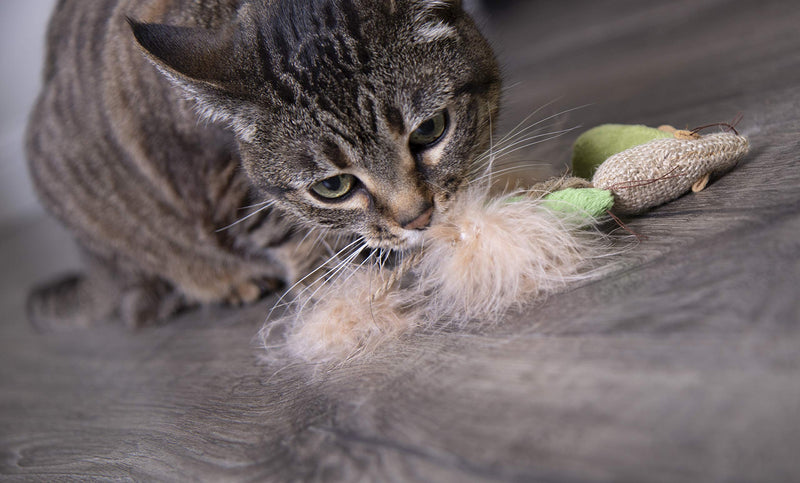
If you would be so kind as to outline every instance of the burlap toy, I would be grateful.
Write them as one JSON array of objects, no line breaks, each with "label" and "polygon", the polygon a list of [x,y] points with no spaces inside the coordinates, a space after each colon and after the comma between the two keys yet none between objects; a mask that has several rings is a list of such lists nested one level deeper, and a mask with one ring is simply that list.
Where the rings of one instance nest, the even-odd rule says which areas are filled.
[{"label": "burlap toy", "polygon": [[644,126],[633,126],[609,124],[593,128],[579,137],[575,144],[573,152],[573,170],[583,176],[593,173],[591,181],[595,188],[611,191],[614,195],[613,212],[622,215],[634,215],[670,201],[691,190],[697,192],[705,188],[711,176],[719,175],[730,169],[748,152],[749,146],[748,140],[734,131],[702,135],[695,131],[677,130],[667,125],[657,129]]}]

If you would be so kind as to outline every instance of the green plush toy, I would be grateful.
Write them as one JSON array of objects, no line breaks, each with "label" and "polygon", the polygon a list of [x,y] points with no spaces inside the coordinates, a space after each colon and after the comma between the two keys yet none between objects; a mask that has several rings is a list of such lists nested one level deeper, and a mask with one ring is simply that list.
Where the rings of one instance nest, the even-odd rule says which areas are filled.
[{"label": "green plush toy", "polygon": [[[641,125],[606,124],[593,128],[581,135],[574,144],[572,161],[574,175],[590,179],[594,189],[584,189],[557,191],[544,198],[553,209],[565,210],[567,205],[596,217],[612,207],[615,214],[634,215],[674,199],[691,189],[696,192],[703,189],[711,176],[725,172],[734,166],[749,150],[749,141],[734,130],[702,136],[695,131],[677,130],[669,126],[654,128]],[[607,193],[602,196],[598,191]]]},{"label": "green plush toy", "polygon": [[598,218],[604,215],[607,211],[611,209],[614,203],[614,199],[612,191],[594,188],[567,188],[550,193],[543,198],[545,202],[545,207],[553,211],[567,213],[581,213],[592,218]]},{"label": "green plush toy", "polygon": [[572,170],[575,176],[590,179],[598,166],[611,156],[630,148],[644,144],[655,139],[669,138],[673,137],[672,133],[662,130],[642,125],[605,124],[589,130],[582,134],[573,145]]}]

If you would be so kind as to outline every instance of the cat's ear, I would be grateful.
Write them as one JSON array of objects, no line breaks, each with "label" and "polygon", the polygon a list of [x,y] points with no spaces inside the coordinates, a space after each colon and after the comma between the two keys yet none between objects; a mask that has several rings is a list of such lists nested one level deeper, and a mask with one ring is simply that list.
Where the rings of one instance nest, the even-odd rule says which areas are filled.
[{"label": "cat's ear", "polygon": [[206,83],[222,89],[225,81],[231,80],[229,65],[235,53],[235,42],[229,30],[215,31],[207,29],[138,22],[129,18],[128,21],[137,42],[149,59],[168,74],[176,77],[178,81]]},{"label": "cat's ear", "polygon": [[462,8],[462,0],[414,0],[414,3],[425,8]]},{"label": "cat's ear", "polygon": [[412,27],[411,38],[414,42],[425,43],[449,38],[453,38],[457,36],[454,23],[463,13],[461,0],[409,0],[412,14]]},{"label": "cat's ear", "polygon": [[255,131],[254,125],[253,106],[246,103],[239,94],[242,85],[241,70],[234,67],[237,57],[243,55],[232,29],[217,31],[205,29],[136,22],[128,19],[135,38],[147,58],[153,63],[174,83],[183,89],[196,100],[198,113],[205,119],[227,123],[242,140],[250,141]]}]

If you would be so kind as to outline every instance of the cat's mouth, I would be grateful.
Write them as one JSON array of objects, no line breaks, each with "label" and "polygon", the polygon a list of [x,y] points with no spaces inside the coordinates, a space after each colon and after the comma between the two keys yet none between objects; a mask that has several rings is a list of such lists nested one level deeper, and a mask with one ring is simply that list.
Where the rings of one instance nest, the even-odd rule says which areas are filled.
[{"label": "cat's mouth", "polygon": [[395,252],[410,252],[421,248],[429,237],[430,229],[445,220],[456,197],[449,196],[447,197],[438,197],[429,211],[421,214],[418,221],[407,224],[405,229],[398,226],[393,227],[377,228],[374,235],[364,237],[367,246],[374,249],[387,250]]},{"label": "cat's mouth", "polygon": [[424,239],[424,230],[401,230],[404,232],[396,235],[394,234],[378,238],[366,238],[366,244],[369,248],[402,252],[403,251],[411,251],[422,246]]}]

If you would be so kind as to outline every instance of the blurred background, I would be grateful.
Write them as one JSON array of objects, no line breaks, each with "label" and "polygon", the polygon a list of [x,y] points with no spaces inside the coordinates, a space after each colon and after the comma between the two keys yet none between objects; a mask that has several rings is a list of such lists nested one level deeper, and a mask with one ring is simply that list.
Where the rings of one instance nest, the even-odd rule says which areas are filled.
[{"label": "blurred background", "polygon": [[0,5],[0,66],[3,87],[0,91],[0,227],[6,226],[26,217],[42,213],[31,186],[24,157],[23,140],[27,117],[40,87],[40,74],[44,52],[44,38],[47,21],[56,0],[4,0]]}]

